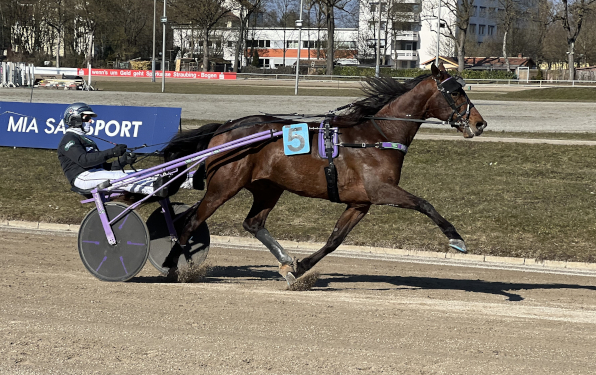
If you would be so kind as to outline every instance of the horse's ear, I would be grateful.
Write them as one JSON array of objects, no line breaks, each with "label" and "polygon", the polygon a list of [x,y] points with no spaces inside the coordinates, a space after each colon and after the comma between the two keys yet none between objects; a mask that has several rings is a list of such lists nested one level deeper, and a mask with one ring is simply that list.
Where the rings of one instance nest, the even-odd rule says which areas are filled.
[{"label": "horse's ear", "polygon": [[[441,77],[441,71],[437,67],[434,62],[433,62],[431,66],[431,72],[432,74],[435,78],[440,79]],[[440,67],[442,64],[441,62]]]},{"label": "horse's ear", "polygon": [[440,71],[442,71],[446,72],[446,70],[442,61],[440,62],[438,67]]}]

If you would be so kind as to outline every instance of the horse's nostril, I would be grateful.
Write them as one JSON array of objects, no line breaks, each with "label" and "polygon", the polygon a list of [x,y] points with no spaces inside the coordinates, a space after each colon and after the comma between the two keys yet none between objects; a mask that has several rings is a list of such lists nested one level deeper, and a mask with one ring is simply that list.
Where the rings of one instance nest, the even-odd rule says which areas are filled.
[{"label": "horse's nostril", "polygon": [[488,124],[484,121],[482,122],[477,122],[476,124],[476,128],[479,130],[483,130],[487,125]]}]

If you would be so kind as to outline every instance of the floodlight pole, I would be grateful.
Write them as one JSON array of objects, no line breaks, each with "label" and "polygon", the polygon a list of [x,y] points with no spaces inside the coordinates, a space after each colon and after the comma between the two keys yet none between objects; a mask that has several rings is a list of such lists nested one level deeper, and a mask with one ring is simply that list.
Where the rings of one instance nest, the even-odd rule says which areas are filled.
[{"label": "floodlight pole", "polygon": [[166,36],[166,26],[167,22],[166,11],[166,6],[167,0],[164,0],[164,5],[163,16],[161,19],[163,26],[162,50],[162,93],[165,92],[165,68]]},{"label": "floodlight pole", "polygon": [[439,65],[440,47],[440,37],[441,17],[441,0],[438,0],[438,7],[437,28],[437,39],[436,54],[435,65],[437,66]]},{"label": "floodlight pole", "polygon": [[155,82],[155,57],[156,37],[156,31],[155,33],[156,25],[156,0],[154,0],[153,25],[153,42],[152,63],[152,81],[150,82]]},{"label": "floodlight pole", "polygon": [[298,95],[299,72],[299,68],[301,47],[301,39],[302,27],[303,19],[302,21],[303,7],[303,0],[300,1],[300,6],[299,10],[300,14],[299,18],[300,19],[295,21],[295,26],[298,27],[299,32],[298,41],[297,59],[296,64],[296,69],[295,90],[295,95]]},{"label": "floodlight pole", "polygon": [[376,56],[376,60],[375,77],[379,78],[380,74],[380,52],[381,30],[381,1],[379,0],[378,7],[378,30],[377,41]]}]

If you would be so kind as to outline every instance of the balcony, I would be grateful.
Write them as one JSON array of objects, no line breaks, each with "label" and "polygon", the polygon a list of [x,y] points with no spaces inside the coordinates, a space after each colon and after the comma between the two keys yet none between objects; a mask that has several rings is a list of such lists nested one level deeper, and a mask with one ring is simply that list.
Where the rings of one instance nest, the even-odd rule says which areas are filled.
[{"label": "balcony", "polygon": [[412,61],[417,60],[418,56],[418,55],[417,51],[411,50],[395,50],[393,51],[392,52],[392,56],[395,60],[402,61]]},{"label": "balcony", "polygon": [[395,33],[394,40],[399,41],[418,41],[419,37],[418,32],[412,31],[396,31]]}]

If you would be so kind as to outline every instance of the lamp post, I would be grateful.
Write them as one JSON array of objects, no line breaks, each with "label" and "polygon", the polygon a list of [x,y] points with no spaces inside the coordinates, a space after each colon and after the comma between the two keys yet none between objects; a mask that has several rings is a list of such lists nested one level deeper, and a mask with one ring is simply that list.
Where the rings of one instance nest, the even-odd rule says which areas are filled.
[{"label": "lamp post", "polygon": [[381,30],[381,3],[379,0],[378,7],[378,30],[377,41],[376,56],[376,60],[375,77],[379,78],[380,74],[380,52]]},{"label": "lamp post", "polygon": [[161,19],[163,26],[162,50],[162,93],[165,92],[165,66],[166,44],[166,25],[167,21],[166,12],[166,6],[167,0],[164,0],[164,3],[163,16]]},{"label": "lamp post", "polygon": [[301,37],[302,27],[303,19],[302,21],[303,7],[303,0],[300,1],[300,6],[299,10],[300,14],[299,18],[300,19],[295,21],[295,26],[298,27],[299,32],[298,39],[298,46],[297,55],[296,68],[295,91],[295,95],[298,95],[299,70],[300,57],[301,47]]},{"label": "lamp post", "polygon": [[437,36],[436,55],[435,64],[438,68],[439,63],[440,47],[440,37],[441,17],[441,0],[438,0],[438,6],[437,27]]},{"label": "lamp post", "polygon": [[152,82],[155,82],[155,57],[156,37],[156,31],[155,33],[156,25],[156,0],[154,0],[153,25],[153,42],[152,63]]}]

